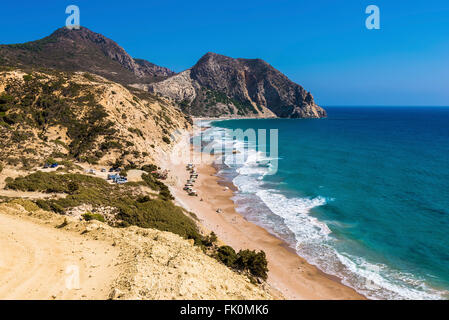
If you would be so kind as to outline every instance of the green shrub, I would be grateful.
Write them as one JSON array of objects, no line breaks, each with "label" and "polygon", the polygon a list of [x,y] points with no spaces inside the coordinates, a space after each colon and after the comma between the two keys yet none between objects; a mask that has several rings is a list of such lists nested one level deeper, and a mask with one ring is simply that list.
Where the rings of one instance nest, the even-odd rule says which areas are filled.
[{"label": "green shrub", "polygon": [[75,192],[79,190],[80,187],[78,182],[76,181],[70,181],[67,186],[67,189],[70,194],[74,194]]},{"label": "green shrub", "polygon": [[137,202],[142,203],[144,203],[152,200],[151,199],[149,196],[142,196],[137,198]]},{"label": "green shrub", "polygon": [[165,135],[162,139],[165,143],[170,144],[171,142],[170,138],[169,138],[166,136]]},{"label": "green shrub", "polygon": [[124,147],[119,142],[115,141],[106,141],[100,144],[100,150],[107,151],[105,150],[116,149],[120,150]]},{"label": "green shrub", "polygon": [[[4,94],[0,95],[0,105],[5,105],[13,102],[14,98],[13,96],[7,94]],[[0,109],[0,110],[4,111],[8,111],[6,110],[4,110]]]},{"label": "green shrub", "polygon": [[229,267],[234,267],[235,262],[237,259],[237,255],[235,251],[232,247],[228,246],[222,246],[217,249],[216,256],[216,258],[224,264]]},{"label": "green shrub", "polygon": [[[93,207],[108,206],[118,209],[117,218],[122,221],[121,226],[134,225],[145,228],[152,228],[177,234],[187,239],[194,239],[196,244],[201,245],[203,240],[194,221],[183,213],[183,209],[175,205],[171,201],[167,201],[166,196],[160,196],[154,199],[140,195],[135,195],[135,187],[126,184],[120,186],[110,184],[103,179],[86,175],[69,173],[65,174],[58,174],[54,172],[42,172],[38,171],[25,177],[20,177],[6,181],[7,188],[25,191],[60,192],[69,194],[64,198],[44,200],[40,199],[34,202],[44,210],[57,212],[63,214],[67,209],[90,203]],[[164,184],[156,180],[151,175],[147,175],[155,184],[157,188],[167,188]],[[73,192],[75,183],[79,187],[77,191]]]},{"label": "green shrub", "polygon": [[268,270],[266,256],[264,251],[257,252],[249,250],[242,250],[237,253],[235,251],[232,247],[226,246],[222,246],[217,249],[215,254],[215,258],[223,263],[227,266],[236,270],[249,272],[251,276],[257,277],[266,280],[268,275]]},{"label": "green shrub", "polygon": [[107,183],[104,179],[78,174],[58,174],[54,172],[43,172],[39,171],[24,177],[17,177],[16,179],[7,181],[6,187],[13,190],[30,191],[37,191],[49,193],[71,193],[71,189],[69,188],[69,184],[73,186],[76,182],[80,187],[83,186],[84,188],[95,187],[101,190]]},{"label": "green shrub", "polygon": [[203,239],[203,245],[207,247],[212,247],[217,241],[218,240],[216,234],[213,232],[210,233],[210,234]]},{"label": "green shrub", "polygon": [[146,172],[149,173],[153,172],[154,171],[158,170],[158,167],[156,165],[152,164],[146,164],[141,167],[141,170]]},{"label": "green shrub", "polygon": [[169,188],[165,185],[163,185],[163,187],[159,193],[160,197],[164,200],[168,201],[169,200],[173,200],[175,199],[169,190]]},{"label": "green shrub", "polygon": [[21,206],[27,211],[29,212],[33,212],[39,210],[39,208],[36,204],[31,201],[22,199],[16,199],[12,201],[11,202],[11,203],[20,205]]},{"label": "green shrub", "polygon": [[140,129],[136,128],[130,128],[132,127],[128,128],[128,131],[143,138],[144,137],[143,133]]},{"label": "green shrub", "polygon": [[87,212],[81,216],[87,221],[96,220],[101,222],[105,222],[105,221],[104,217],[100,214],[96,214],[89,212]]},{"label": "green shrub", "polygon": [[147,186],[154,190],[159,191],[159,194],[162,200],[173,200],[174,198],[169,189],[164,183],[160,181],[152,174],[142,174],[143,183]]},{"label": "green shrub", "polygon": [[156,199],[146,202],[141,203],[128,198],[121,198],[118,205],[119,211],[117,218],[127,223],[124,225],[135,225],[146,228],[155,228],[159,230],[172,232],[188,239],[194,239],[196,244],[200,244],[202,240],[201,236],[198,232],[196,225],[190,218],[183,214],[182,208],[176,206],[171,202],[160,199]]},{"label": "green shrub", "polygon": [[266,256],[264,251],[257,252],[249,250],[241,250],[237,255],[237,259],[235,262],[235,268],[245,271],[249,271],[253,276],[261,278],[266,280],[268,275],[268,270]]}]

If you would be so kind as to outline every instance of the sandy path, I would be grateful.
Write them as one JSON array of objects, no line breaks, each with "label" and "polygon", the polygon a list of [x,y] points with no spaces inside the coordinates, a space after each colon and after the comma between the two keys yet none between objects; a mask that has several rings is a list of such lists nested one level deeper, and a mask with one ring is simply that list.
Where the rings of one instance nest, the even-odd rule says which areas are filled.
[{"label": "sandy path", "polygon": [[[109,243],[86,239],[79,235],[66,232],[49,225],[44,225],[12,216],[0,214],[0,299],[107,299],[111,284],[117,274],[117,268],[115,262],[119,252]],[[76,277],[79,269],[79,289],[73,288],[67,288],[66,282],[70,279],[74,280],[69,286],[76,286]]]},{"label": "sandy path", "polygon": [[63,198],[67,196],[66,194],[55,193],[49,194],[50,193],[34,192],[30,192],[11,190],[0,190],[0,196],[10,197],[13,198],[34,199],[58,198]]}]

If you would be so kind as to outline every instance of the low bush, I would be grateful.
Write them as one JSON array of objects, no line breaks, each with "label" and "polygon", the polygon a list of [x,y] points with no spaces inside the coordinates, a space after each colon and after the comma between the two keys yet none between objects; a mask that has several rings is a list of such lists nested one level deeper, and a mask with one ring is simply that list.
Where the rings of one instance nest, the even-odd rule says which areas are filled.
[{"label": "low bush", "polygon": [[153,172],[154,171],[158,170],[158,167],[156,165],[152,164],[147,164],[142,166],[141,170],[146,172],[149,173]]},{"label": "low bush", "polygon": [[174,198],[171,193],[169,189],[164,183],[160,181],[152,174],[142,174],[143,183],[147,186],[154,190],[159,191],[159,194],[162,199],[167,200],[173,200]]},{"label": "low bush", "polygon": [[217,241],[218,240],[216,234],[213,232],[210,233],[210,234],[203,239],[203,245],[207,247],[212,247]]},{"label": "low bush", "polygon": [[[154,199],[140,195],[135,195],[135,188],[131,185],[113,185],[100,178],[79,174],[58,174],[54,172],[39,172],[23,177],[19,177],[15,179],[8,179],[6,188],[17,190],[26,191],[59,192],[68,194],[65,198],[44,200],[40,199],[35,202],[43,210],[52,211],[63,214],[67,209],[79,206],[83,204],[89,204],[94,207],[105,206],[116,208],[118,212],[116,218],[122,222],[118,225],[124,227],[134,225],[145,228],[152,228],[177,234],[187,239],[193,239],[197,245],[202,245],[204,239],[200,233],[194,221],[183,213],[183,209],[175,205],[164,196],[160,195]],[[161,182],[162,188],[167,187]],[[79,187],[75,190],[75,184]]]},{"label": "low bush", "polygon": [[228,246],[222,246],[217,249],[216,256],[217,260],[221,261],[224,264],[229,267],[233,267],[235,262],[237,258],[237,255],[235,251],[232,247]]},{"label": "low bush", "polygon": [[39,210],[40,208],[33,202],[29,200],[20,199],[16,199],[12,201],[11,202],[11,203],[20,205],[21,206],[27,211],[29,212],[33,212]]},{"label": "low bush", "polygon": [[257,252],[249,250],[242,250],[237,253],[235,251],[232,247],[226,246],[222,246],[217,249],[215,258],[223,263],[227,266],[237,270],[242,271],[249,272],[251,276],[252,276],[266,280],[268,275],[268,270],[266,256],[264,251]]},{"label": "low bush", "polygon": [[144,137],[143,133],[140,129],[136,128],[134,128],[130,127],[129,129],[128,127],[128,131],[143,138]]},{"label": "low bush", "polygon": [[266,280],[268,275],[268,270],[266,256],[264,251],[257,252],[249,250],[241,250],[237,255],[237,259],[234,265],[238,270],[249,271],[253,276],[261,278]]},{"label": "low bush", "polygon": [[96,220],[101,222],[105,222],[105,221],[104,217],[100,214],[96,214],[89,212],[87,212],[81,216],[87,221]]},{"label": "low bush", "polygon": [[70,181],[67,186],[68,191],[70,194],[74,194],[75,192],[79,190],[80,187],[78,182],[76,181]]},{"label": "low bush", "polygon": [[165,135],[162,139],[166,144],[170,144],[171,142],[170,138],[169,138],[166,136]]}]

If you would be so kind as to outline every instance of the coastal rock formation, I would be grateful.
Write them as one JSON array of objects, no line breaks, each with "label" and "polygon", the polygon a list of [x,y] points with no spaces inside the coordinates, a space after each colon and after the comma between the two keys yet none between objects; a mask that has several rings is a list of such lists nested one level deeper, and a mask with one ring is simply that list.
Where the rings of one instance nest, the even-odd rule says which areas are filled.
[{"label": "coastal rock formation", "polygon": [[49,36],[39,40],[21,44],[5,45],[0,45],[0,64],[21,67],[44,67],[70,71],[86,71],[98,74],[119,83],[147,83],[160,80],[175,73],[170,70],[140,59],[133,59],[125,50],[112,40],[102,35],[83,27],[71,30],[64,27],[57,30]]},{"label": "coastal rock formation", "polygon": [[157,82],[142,88],[153,93],[157,93],[161,95],[172,99],[179,102],[183,101],[187,101],[191,102],[194,101],[197,96],[197,92],[201,89],[200,85],[192,79],[191,74],[191,69],[184,71],[161,82]]},{"label": "coastal rock formation", "polygon": [[151,84],[147,87],[151,92],[160,94],[171,98],[181,103],[182,109],[195,116],[234,116],[265,117],[272,116],[284,118],[317,118],[326,117],[326,111],[315,104],[312,94],[299,85],[291,81],[283,74],[261,59],[236,59],[213,53],[207,53],[190,69],[160,82]]}]

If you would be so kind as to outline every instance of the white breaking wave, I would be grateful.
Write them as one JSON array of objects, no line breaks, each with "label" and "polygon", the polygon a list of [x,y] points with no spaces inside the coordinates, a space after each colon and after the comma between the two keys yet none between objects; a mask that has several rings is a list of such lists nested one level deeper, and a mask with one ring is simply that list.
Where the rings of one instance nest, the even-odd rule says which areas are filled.
[{"label": "white breaking wave", "polygon": [[274,190],[260,190],[255,193],[267,206],[273,213],[283,218],[288,227],[295,235],[297,242],[300,243],[312,241],[323,241],[328,240],[328,236],[331,232],[327,225],[309,214],[311,209],[326,204],[326,199],[319,197],[311,199],[307,198],[287,198]]},{"label": "white breaking wave", "polygon": [[[325,272],[342,278],[343,283],[353,288],[372,299],[442,299],[447,292],[439,292],[430,288],[422,281],[417,279],[411,274],[394,270],[383,264],[376,264],[370,263],[361,257],[357,257],[343,252],[338,252],[334,245],[336,240],[331,236],[332,232],[328,225],[311,215],[311,209],[322,206],[335,199],[327,199],[320,196],[313,198],[287,197],[278,190],[271,188],[267,189],[263,180],[270,169],[266,162],[272,159],[263,153],[247,147],[249,145],[245,142],[232,140],[223,128],[214,127],[207,131],[207,135],[215,137],[214,142],[225,150],[242,148],[246,147],[244,163],[236,163],[234,154],[225,154],[223,161],[228,168],[233,168],[238,175],[232,181],[238,189],[240,195],[256,195],[268,208],[271,212],[282,219],[286,227],[293,233],[295,240],[294,245],[299,255],[305,258]],[[266,227],[273,230],[272,226],[268,225]],[[269,223],[267,219],[260,220]]]}]

